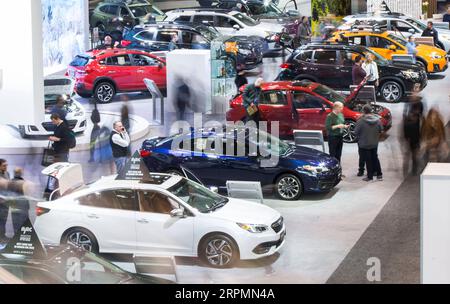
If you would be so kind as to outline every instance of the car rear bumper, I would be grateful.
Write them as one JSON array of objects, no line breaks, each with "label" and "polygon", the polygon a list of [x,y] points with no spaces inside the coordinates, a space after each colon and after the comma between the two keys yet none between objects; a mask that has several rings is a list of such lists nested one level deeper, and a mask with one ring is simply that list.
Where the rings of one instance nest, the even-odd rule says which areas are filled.
[{"label": "car rear bumper", "polygon": [[82,95],[92,95],[93,93],[93,88],[90,88],[85,85],[85,83],[83,83],[77,82],[74,89],[77,94]]}]

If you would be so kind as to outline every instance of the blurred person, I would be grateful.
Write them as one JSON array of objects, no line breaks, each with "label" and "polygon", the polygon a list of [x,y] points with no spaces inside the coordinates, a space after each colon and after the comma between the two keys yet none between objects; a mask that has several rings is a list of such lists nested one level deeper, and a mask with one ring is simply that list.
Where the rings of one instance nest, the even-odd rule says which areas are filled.
[{"label": "blurred person", "polygon": [[[246,110],[247,117],[247,121],[254,121],[258,126],[260,119],[260,115],[258,107],[261,94],[262,90],[261,88],[264,83],[264,78],[257,78],[254,84],[250,84],[245,87],[243,94],[243,105]],[[249,110],[253,107],[253,113]]]},{"label": "blurred person", "polygon": [[240,3],[238,1],[234,7],[232,7],[231,11],[241,12],[242,14],[243,10],[243,5]]},{"label": "blurred person", "polygon": [[413,56],[413,63],[416,63],[416,56],[418,51],[417,50],[417,46],[415,42],[415,37],[411,35],[408,39],[408,43],[406,44],[407,50],[409,55]]},{"label": "blurred person", "polygon": [[59,117],[63,120],[66,125],[68,125],[67,122],[66,118],[67,114],[67,110],[65,109],[66,103],[66,101],[63,96],[58,96],[56,100],[56,103],[52,108],[50,112],[50,114],[58,114]]},{"label": "blurred person", "polygon": [[171,51],[172,51],[179,48],[177,42],[178,44],[178,34],[174,33],[171,35],[171,39],[168,45],[168,50]]},{"label": "blurred person", "polygon": [[[10,239],[5,236],[6,230],[6,225],[9,213],[9,206],[8,202],[0,198],[0,242],[6,242]],[[10,178],[8,171],[8,162],[4,159],[0,159],[0,192],[6,192]]]},{"label": "blurred person", "polygon": [[357,56],[356,56],[354,64],[352,70],[352,80],[354,85],[358,85],[366,79],[367,75],[366,71],[363,69],[362,65],[363,61],[361,56],[359,55]]},{"label": "blurred person", "polygon": [[[424,106],[421,100],[412,100],[405,105],[403,116],[403,136],[407,143],[408,153],[412,162],[412,174],[417,175],[419,170],[418,161],[418,154],[420,146],[421,138],[421,127],[423,120],[423,116]],[[408,171],[407,168],[410,167],[405,164],[405,173]],[[405,160],[407,159],[405,156]]]},{"label": "blurred person", "polygon": [[355,131],[358,141],[358,146],[361,150],[362,156],[367,168],[367,176],[363,180],[368,182],[373,180],[374,174],[377,173],[377,180],[382,181],[383,177],[380,162],[378,156],[378,146],[381,132],[383,130],[381,122],[378,116],[372,113],[372,107],[366,104],[363,108],[363,115],[356,124]]},{"label": "blurred person", "polygon": [[[129,111],[130,113],[129,107],[127,103],[124,103],[122,107],[121,108],[121,121],[127,133],[130,134],[131,125],[130,122]],[[131,157],[131,146],[128,146],[128,148],[127,157]],[[128,99],[127,95],[121,95],[125,97],[121,98],[126,102],[128,101]]]},{"label": "blurred person", "polygon": [[344,130],[349,128],[349,126],[345,124],[345,119],[342,113],[344,107],[343,103],[339,102],[335,102],[333,106],[332,112],[327,115],[325,126],[327,131],[328,137],[329,152],[330,156],[335,157],[341,164],[341,160],[343,145],[343,140]]},{"label": "blurred person", "polygon": [[121,121],[118,121],[113,124],[113,129],[110,135],[110,143],[117,172],[118,176],[122,177],[124,173],[125,166],[128,160],[128,152],[131,141],[127,131],[126,130]]},{"label": "blurred person", "polygon": [[235,83],[237,90],[238,95],[240,91],[239,90],[243,85],[247,85],[248,84],[248,80],[246,76],[246,72],[241,65],[240,67],[239,65],[237,72],[235,80]]},{"label": "blurred person", "polygon": [[191,96],[192,98],[191,90],[187,84],[183,79],[179,79],[176,94],[176,99],[175,104],[177,112],[177,121],[181,121],[185,120],[186,116],[185,118],[186,109],[190,107],[191,103]]},{"label": "blurred person", "polygon": [[448,22],[449,26],[449,30],[450,28],[450,4],[447,9],[447,11],[444,15],[443,18],[443,22]]},{"label": "blurred person", "polygon": [[434,27],[434,25],[432,21],[429,21],[427,24],[427,28],[423,31],[422,36],[423,37],[433,37],[435,46],[437,47],[445,50],[445,48],[442,43],[443,42],[440,42],[437,30]]},{"label": "blurred person", "polygon": [[97,47],[95,48],[98,50],[103,50],[110,49],[114,48],[113,37],[109,34],[105,35],[105,36],[103,40],[103,43]]},{"label": "blurred person", "polygon": [[73,144],[74,137],[71,131],[68,127],[63,121],[58,114],[55,113],[50,116],[51,121],[56,127],[54,131],[54,135],[49,137],[49,141],[53,142],[53,149],[55,152],[55,162],[68,162],[69,152],[70,149]]},{"label": "blurred person", "polygon": [[375,87],[376,92],[379,85],[379,73],[377,64],[374,60],[374,58],[373,54],[368,53],[366,56],[366,60],[362,65],[362,67],[366,73],[367,81],[366,85],[376,86]]},{"label": "blurred person", "polygon": [[421,131],[421,154],[423,155],[425,164],[429,162],[440,162],[446,159],[448,154],[448,147],[446,141],[445,127],[443,121],[442,117],[436,109],[432,108],[429,111],[423,123]]},{"label": "blurred person", "polygon": [[28,200],[24,196],[25,181],[23,177],[23,169],[18,167],[14,171],[14,178],[10,182],[8,186],[8,190],[13,193],[17,197],[10,201],[11,207],[10,205],[11,211],[12,221],[14,232],[17,232],[24,223],[29,217],[29,213],[30,205]]},{"label": "blurred person", "polygon": [[94,162],[95,160],[95,156],[96,144],[99,139],[100,133],[100,128],[99,124],[101,120],[101,117],[97,107],[97,103],[98,102],[94,101],[94,110],[93,110],[90,118],[92,123],[93,123],[93,127],[91,132],[90,141],[90,157],[89,162]]},{"label": "blurred person", "polygon": [[309,20],[307,16],[303,16],[301,19],[301,21],[298,27],[297,34],[297,38],[300,43],[300,45],[304,45],[309,43],[311,40],[312,35],[310,26],[309,25]]}]

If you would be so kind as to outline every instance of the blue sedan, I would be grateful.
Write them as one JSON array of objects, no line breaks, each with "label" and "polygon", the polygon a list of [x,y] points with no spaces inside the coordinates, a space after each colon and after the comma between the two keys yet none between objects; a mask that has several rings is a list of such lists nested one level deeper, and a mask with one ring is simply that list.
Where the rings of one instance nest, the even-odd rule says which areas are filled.
[{"label": "blue sedan", "polygon": [[182,175],[191,174],[207,187],[217,187],[221,190],[225,189],[227,181],[255,181],[260,182],[264,190],[274,190],[276,195],[283,200],[298,200],[303,193],[315,193],[328,192],[336,186],[341,180],[341,166],[337,160],[324,153],[310,148],[291,145],[263,131],[259,131],[259,140],[255,140],[252,131],[239,129],[215,131],[200,129],[187,133],[165,138],[158,137],[144,141],[140,152],[143,160],[150,172],[159,172]]}]

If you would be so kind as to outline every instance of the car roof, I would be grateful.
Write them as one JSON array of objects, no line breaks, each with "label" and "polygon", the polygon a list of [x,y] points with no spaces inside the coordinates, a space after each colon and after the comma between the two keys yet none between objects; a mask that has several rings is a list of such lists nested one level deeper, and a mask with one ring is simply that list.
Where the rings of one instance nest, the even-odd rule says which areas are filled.
[{"label": "car roof", "polygon": [[164,59],[149,52],[141,51],[143,50],[131,49],[109,49],[107,50],[93,50],[89,52],[91,56],[95,56],[98,59],[100,59],[114,55],[139,54],[146,55],[160,59],[164,61]]},{"label": "car roof", "polygon": [[389,33],[388,31],[379,32],[367,31],[342,31],[338,32],[334,35],[338,35],[341,33],[345,35],[352,36],[363,35],[378,36],[382,37],[386,37],[390,34]]},{"label": "car roof", "polygon": [[201,24],[189,23],[189,24],[170,21],[162,21],[164,22],[159,22],[155,24],[152,24],[138,25],[133,28],[133,30],[137,31],[144,30],[151,28],[159,28],[163,29],[168,28],[175,28],[180,29],[195,30],[196,25],[200,25]]},{"label": "car roof", "polygon": [[214,8],[187,8],[185,9],[176,9],[169,12],[167,12],[172,14],[179,13],[184,13],[184,15],[194,15],[197,13],[207,13],[212,15],[215,14],[233,14],[238,12],[231,11],[226,9]]},{"label": "car roof", "polygon": [[183,177],[160,173],[151,173],[147,175],[149,176],[143,178],[137,177],[134,179],[117,179],[117,175],[113,175],[104,177],[88,186],[89,189],[96,188],[103,188],[116,187],[125,188],[129,187],[131,189],[137,186],[141,185],[145,188],[158,189],[162,189],[166,190],[179,182]]},{"label": "car roof", "polygon": [[336,43],[332,42],[333,43],[311,43],[301,47],[297,49],[297,51],[315,49],[313,50],[320,49],[342,49],[351,50],[364,51],[368,49],[365,46],[353,44],[340,43]]}]

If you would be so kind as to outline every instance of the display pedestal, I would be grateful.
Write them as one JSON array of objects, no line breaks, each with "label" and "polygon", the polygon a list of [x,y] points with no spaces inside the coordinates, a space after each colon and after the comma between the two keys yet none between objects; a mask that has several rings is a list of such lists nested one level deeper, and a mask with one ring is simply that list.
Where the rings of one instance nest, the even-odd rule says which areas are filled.
[{"label": "display pedestal", "polygon": [[450,164],[446,163],[429,163],[421,177],[421,282],[425,284],[450,284]]}]

